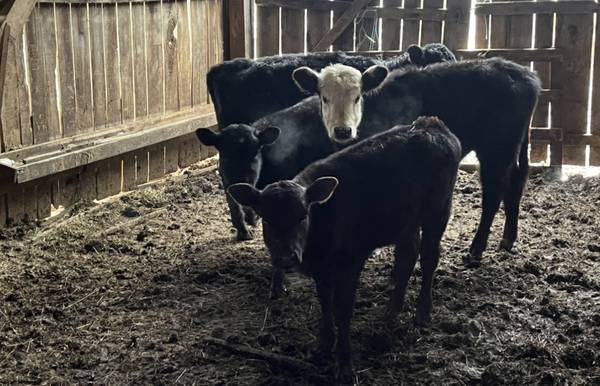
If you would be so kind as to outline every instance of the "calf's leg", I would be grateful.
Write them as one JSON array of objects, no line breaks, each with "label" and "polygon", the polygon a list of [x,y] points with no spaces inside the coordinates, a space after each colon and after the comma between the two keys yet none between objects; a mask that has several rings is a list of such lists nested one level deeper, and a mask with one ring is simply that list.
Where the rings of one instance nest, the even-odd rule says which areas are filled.
[{"label": "calf's leg", "polygon": [[257,222],[257,218],[256,214],[252,208],[247,207],[243,207],[244,217],[246,224],[253,226],[256,226]]},{"label": "calf's leg", "polygon": [[317,352],[318,359],[328,358],[331,354],[335,340],[335,334],[333,314],[333,287],[329,278],[318,278],[315,279],[318,298],[321,306],[321,317],[319,329],[319,342]]},{"label": "calf's leg", "polygon": [[285,274],[283,270],[278,268],[273,267],[271,283],[270,290],[270,299],[277,299],[281,297],[286,291],[284,282],[285,278]]},{"label": "calf's leg", "polygon": [[403,231],[399,240],[396,244],[394,253],[395,257],[395,261],[392,274],[394,283],[394,288],[387,311],[386,310],[385,318],[387,322],[391,322],[403,308],[407,286],[414,269],[417,260],[420,241],[419,227],[416,220],[414,224]]},{"label": "calf's leg", "polygon": [[244,221],[244,214],[241,206],[228,194],[226,194],[227,203],[229,207],[231,219],[233,225],[237,232],[237,240],[241,241],[250,240],[253,238],[252,234]]},{"label": "calf's leg", "polygon": [[525,141],[522,145],[519,158],[519,163],[511,166],[509,177],[508,184],[504,198],[505,220],[503,237],[500,243],[500,248],[509,251],[511,250],[517,238],[519,209],[521,200],[528,175],[529,168],[527,150],[528,141]]},{"label": "calf's leg", "polygon": [[336,273],[335,287],[334,292],[334,311],[335,323],[337,327],[337,345],[336,349],[338,370],[337,375],[340,382],[349,383],[353,381],[352,360],[350,338],[350,326],[354,308],[356,290],[359,274],[360,276],[360,267],[355,269],[352,267],[348,268]]},{"label": "calf's leg", "polygon": [[464,259],[465,266],[470,267],[479,267],[483,252],[486,248],[489,235],[492,223],[500,205],[501,199],[503,198],[506,185],[507,173],[509,162],[504,163],[497,159],[488,160],[485,158],[480,158],[480,167],[482,191],[482,212],[478,228],[475,236],[471,244],[468,255]]}]

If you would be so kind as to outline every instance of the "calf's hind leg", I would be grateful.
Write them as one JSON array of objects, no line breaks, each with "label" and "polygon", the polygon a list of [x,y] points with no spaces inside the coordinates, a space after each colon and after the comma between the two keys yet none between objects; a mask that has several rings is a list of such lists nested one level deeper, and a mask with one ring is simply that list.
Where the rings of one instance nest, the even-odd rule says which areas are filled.
[{"label": "calf's hind leg", "polygon": [[433,212],[427,215],[422,224],[422,238],[420,246],[420,261],[422,273],[422,282],[417,304],[415,323],[418,325],[428,325],[431,319],[432,301],[432,291],[434,275],[439,261],[441,239],[446,228],[450,214],[451,206],[451,197],[441,210]]},{"label": "calf's hind leg", "polygon": [[517,238],[519,209],[528,175],[528,170],[527,143],[523,144],[525,150],[521,149],[521,152],[518,165],[514,164],[511,166],[508,184],[504,198],[505,220],[503,236],[499,248],[509,251],[511,250]]},{"label": "calf's hind leg", "polygon": [[394,253],[395,257],[394,267],[392,273],[394,285],[394,289],[384,318],[388,323],[393,321],[393,320],[403,308],[406,290],[409,280],[413,272],[417,260],[420,241],[419,227],[416,223],[412,226],[403,231],[400,238],[395,247]]},{"label": "calf's hind leg", "polygon": [[464,261],[465,266],[470,267],[479,267],[482,255],[487,246],[488,239],[492,223],[498,210],[505,191],[507,181],[507,174],[510,162],[500,162],[491,158],[491,161],[484,158],[480,158],[480,168],[482,192],[482,211],[480,220],[476,234],[471,244],[468,255],[465,256]]}]

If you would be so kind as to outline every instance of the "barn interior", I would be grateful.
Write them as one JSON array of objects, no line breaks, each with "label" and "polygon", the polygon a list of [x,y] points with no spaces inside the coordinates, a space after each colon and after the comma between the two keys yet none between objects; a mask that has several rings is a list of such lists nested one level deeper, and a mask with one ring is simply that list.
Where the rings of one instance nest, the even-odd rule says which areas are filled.
[{"label": "barn interior", "polygon": [[397,56],[412,44],[444,43],[460,59],[503,57],[536,70],[543,87],[530,127],[530,175],[521,208],[519,238],[512,252],[495,250],[502,235],[503,212],[496,218],[481,268],[467,270],[461,261],[479,222],[481,191],[475,157],[464,159],[455,189],[452,215],[442,243],[443,251],[434,286],[432,325],[418,329],[412,321],[420,280],[419,267],[410,282],[406,308],[392,327],[382,321],[389,293],[393,251],[387,247],[368,261],[362,274],[352,328],[355,384],[374,385],[417,384],[600,384],[600,171],[600,5],[598,1],[354,0],[6,0],[0,6],[0,384],[47,383],[265,385],[327,385],[335,383],[333,368],[311,362],[311,352],[317,341],[319,306],[312,280],[299,274],[290,276],[289,293],[281,299],[269,300],[270,260],[257,225],[253,240],[238,242],[230,222],[215,149],[198,142],[196,128],[218,126],[205,78],[209,68],[231,59],[330,51],[381,58]]}]

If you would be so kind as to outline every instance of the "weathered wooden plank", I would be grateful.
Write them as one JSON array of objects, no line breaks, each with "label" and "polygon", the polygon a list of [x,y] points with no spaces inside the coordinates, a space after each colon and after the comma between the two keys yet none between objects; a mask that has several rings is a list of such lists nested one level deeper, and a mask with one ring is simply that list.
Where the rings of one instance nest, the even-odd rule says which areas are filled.
[{"label": "weathered wooden plank", "polygon": [[326,51],[330,45],[335,42],[335,41],[346,28],[352,24],[356,17],[358,15],[367,7],[372,0],[355,0],[350,5],[334,23],[332,27],[318,42],[314,47],[313,51]]},{"label": "weathered wooden plank", "polygon": [[[279,7],[263,6],[259,6],[256,10],[256,53],[257,57],[275,55],[279,53]],[[320,20],[323,24],[324,19]],[[210,5],[211,0],[208,0]],[[311,25],[309,19],[309,26]]]},{"label": "weathered wooden plank", "polygon": [[107,124],[122,122],[121,101],[119,78],[119,59],[117,21],[117,12],[116,5],[104,5],[103,13],[104,43],[104,52],[106,91],[107,100],[106,101]]},{"label": "weathered wooden plank", "polygon": [[304,11],[295,9],[281,8],[281,28],[282,40],[281,38],[282,53],[304,53]]},{"label": "weathered wooden plank", "polygon": [[165,142],[164,146],[165,148],[165,164],[164,162],[165,169],[165,173],[170,173],[174,172],[178,170],[179,150],[181,139],[178,138]]},{"label": "weathered wooden plank", "polygon": [[53,193],[56,204],[67,207],[78,200],[78,192],[80,188],[80,171],[77,170],[64,172],[54,178],[50,177],[52,183],[52,187],[56,189],[58,186],[58,192]]},{"label": "weathered wooden plank", "polygon": [[146,147],[135,152],[136,164],[136,185],[140,185],[145,183],[149,181],[149,175],[148,164],[149,166],[148,157],[148,150]]},{"label": "weathered wooden plank", "polygon": [[161,10],[161,4],[157,3],[146,4],[146,43],[148,87],[148,109],[149,114],[161,113],[165,111],[164,100],[164,71],[163,34],[163,30],[167,27],[163,25]]},{"label": "weathered wooden plank", "polygon": [[[365,17],[368,16],[374,16],[377,14],[366,7],[357,17],[355,23],[356,45],[356,49],[360,51],[371,51],[379,49],[378,34],[379,36],[378,25],[379,20],[373,17]],[[369,5],[378,5],[379,1],[371,1]]]},{"label": "weathered wooden plank", "polygon": [[73,135],[77,132],[77,122],[75,78],[74,67],[71,25],[71,11],[69,5],[57,5],[55,9],[56,21],[57,51],[59,77],[60,81],[61,109],[61,116],[63,136],[67,137]]},{"label": "weathered wooden plank", "polygon": [[192,104],[192,80],[191,37],[191,28],[188,16],[189,16],[188,2],[184,0],[178,2],[178,15],[177,38],[178,69],[179,79],[179,109],[189,108]]},{"label": "weathered wooden plank", "polygon": [[208,24],[206,8],[206,1],[193,1],[191,4],[191,16],[194,21],[191,25],[192,29],[192,100],[193,106],[208,104],[208,95],[206,83],[206,74],[208,70],[208,56],[207,52],[208,36]]},{"label": "weathered wooden plank", "polygon": [[531,15],[535,13],[544,14],[558,13],[561,14],[585,14],[600,11],[600,6],[594,0],[569,0],[556,2],[554,1],[528,1],[518,2],[514,1],[499,1],[492,3],[476,3],[475,8],[476,14],[481,15],[486,14],[510,16],[511,15]]},{"label": "weathered wooden plank", "polygon": [[[306,38],[307,42],[307,52],[314,52],[317,44],[330,29],[330,15],[329,11],[318,10],[314,9],[307,9],[307,34]],[[354,29],[352,24],[349,27],[353,33]],[[327,46],[322,50],[327,50]]]},{"label": "weathered wooden plank", "polygon": [[33,134],[34,143],[40,143],[47,142],[50,138],[47,104],[46,73],[44,69],[44,49],[42,41],[43,33],[41,26],[39,7],[36,6],[33,10],[26,29],[28,46],[29,60],[29,65],[31,80],[31,94]]},{"label": "weathered wooden plank", "polygon": [[[557,15],[556,30],[556,46],[565,51],[565,56],[568,60],[563,61],[561,71],[555,73],[553,65],[552,82],[560,86],[562,90],[560,103],[556,106],[558,110],[553,126],[564,128],[564,134],[565,140],[571,135],[585,134],[587,121],[588,83],[590,79],[590,68],[593,14],[582,15]],[[585,147],[580,145],[565,145],[563,149],[563,160],[564,164],[585,165]]]},{"label": "weathered wooden plank", "polygon": [[23,218],[25,222],[32,222],[36,220],[37,216],[37,203],[36,186],[32,183],[28,183],[23,186],[23,199],[24,209]]},{"label": "weathered wooden plank", "polygon": [[[600,19],[597,19],[596,22],[595,41],[594,62],[594,75],[592,87],[592,97],[591,126],[591,134],[596,138],[600,139]],[[590,166],[600,166],[600,146],[592,146],[590,149]],[[597,13],[596,15],[597,18],[599,17]]]},{"label": "weathered wooden plank", "polygon": [[132,15],[133,62],[133,67],[135,90],[135,115],[136,119],[142,119],[148,115],[148,86],[145,37],[146,33],[145,28],[146,24],[145,19],[145,4],[133,4],[131,9]]},{"label": "weathered wooden plank", "polygon": [[24,220],[25,210],[24,189],[22,185],[18,185],[13,187],[8,191],[7,198],[7,224],[12,225],[20,223]]},{"label": "weathered wooden plank", "polygon": [[[382,21],[382,50],[400,50],[401,21],[399,20],[386,19]],[[390,5],[394,1],[387,0],[383,0],[383,6],[385,7]]]},{"label": "weathered wooden plank", "polygon": [[[246,10],[245,1],[231,1],[227,2],[227,8],[229,31],[228,44],[230,52],[226,53],[228,59],[250,56],[251,52],[251,49],[247,50],[247,45],[249,49],[251,39],[247,34],[247,30],[252,25],[250,17],[247,24],[245,16]],[[304,10],[302,10],[302,19],[304,19]],[[304,32],[302,29],[302,35]]]},{"label": "weathered wooden plank", "polygon": [[0,228],[2,228],[6,227],[7,223],[7,195],[5,194],[0,194]]},{"label": "weathered wooden plank", "polygon": [[57,61],[56,52],[57,43],[56,40],[54,10],[53,5],[39,5],[39,19],[36,21],[40,23],[38,27],[41,35],[37,37],[42,39],[41,43],[43,46],[43,58],[45,77],[46,82],[44,86],[46,90],[45,96],[46,98],[46,107],[48,123],[48,139],[51,140],[62,136],[62,131],[59,117],[57,87],[58,89],[56,74]]},{"label": "weathered wooden plank", "polygon": [[99,162],[97,166],[98,170],[97,177],[97,198],[102,199],[116,194],[121,191],[121,161],[120,157],[116,157]]},{"label": "weathered wooden plank", "polygon": [[180,168],[184,168],[200,160],[200,144],[194,132],[185,136],[181,136],[180,142],[179,157],[178,164]]},{"label": "weathered wooden plank", "polygon": [[214,14],[215,16],[212,20],[212,25],[215,32],[216,39],[216,43],[214,49],[214,54],[215,60],[214,64],[222,63],[224,59],[224,47],[223,24],[223,0],[215,0],[214,7],[215,12]]},{"label": "weathered wooden plank", "polygon": [[36,190],[37,200],[37,219],[40,220],[44,219],[50,216],[52,207],[51,198],[51,180],[48,179],[38,182]]},{"label": "weathered wooden plank", "polygon": [[[429,43],[438,43],[442,41],[442,23],[435,21],[423,21],[422,23],[421,44],[423,45]],[[423,5],[423,9],[440,9],[444,7],[444,0],[424,0]]]},{"label": "weathered wooden plank", "polygon": [[134,119],[135,105],[134,89],[135,87],[134,61],[133,63],[134,51],[132,29],[132,15],[131,8],[129,4],[118,5],[117,13],[118,15],[117,21],[119,45],[118,50],[119,60],[120,94],[121,105],[120,108],[122,122]]},{"label": "weathered wooden plank", "polygon": [[[29,80],[27,76],[25,52],[27,48],[24,42],[24,30],[26,27],[26,23],[22,27],[20,32],[14,40],[14,44],[16,65],[16,73],[18,94],[19,112],[19,117],[21,133],[21,146],[29,146],[33,144],[33,134],[31,122],[31,108],[29,98],[30,95]],[[12,33],[9,42],[13,41]]]},{"label": "weathered wooden plank", "polygon": [[[460,57],[467,59],[472,58],[479,58],[502,57],[518,62],[537,61],[562,61],[564,53],[562,49],[545,49],[541,48],[537,49],[526,49],[499,48],[495,49],[462,50],[456,50],[456,54]],[[553,90],[561,88],[553,86]]]},{"label": "weathered wooden plank", "polygon": [[20,109],[17,58],[17,53],[18,45],[15,39],[10,37],[10,34],[5,33],[4,43],[6,46],[7,53],[6,57],[0,65],[4,68],[2,71],[5,75],[5,82],[2,88],[2,108],[1,112],[2,142],[2,151],[9,151],[21,147],[21,134]]},{"label": "weathered wooden plank", "polygon": [[471,0],[454,0],[447,2],[448,14],[445,22],[444,33],[444,44],[453,51],[459,49],[466,49],[468,46],[468,36]]},{"label": "weathered wooden plank", "polygon": [[121,158],[123,163],[122,180],[122,187],[123,191],[129,191],[136,187],[136,160],[135,153],[130,152],[125,154]]},{"label": "weathered wooden plank", "polygon": [[148,151],[149,157],[149,166],[148,164],[149,172],[149,181],[155,180],[163,177],[165,173],[165,151],[164,144],[159,144],[151,147],[150,146]]},{"label": "weathered wooden plank", "polygon": [[76,97],[76,124],[78,133],[89,131],[93,129],[94,112],[93,107],[93,96],[91,73],[91,58],[90,35],[88,20],[88,10],[86,5],[71,6],[72,26],[72,38],[74,62],[75,83]]},{"label": "weathered wooden plank", "polygon": [[89,25],[90,31],[91,51],[90,55],[91,59],[92,77],[93,102],[94,118],[94,128],[100,128],[105,126],[108,120],[107,111],[106,82],[105,76],[104,49],[103,16],[103,9],[104,5],[89,4]]},{"label": "weathered wooden plank", "polygon": [[[420,44],[419,35],[420,21],[416,20],[404,20],[403,23],[402,46],[402,49],[405,50],[412,44]],[[420,0],[404,0],[404,9],[411,9],[418,8],[420,4]]]},{"label": "weathered wooden plank", "polygon": [[[553,24],[553,14],[536,14],[535,37],[534,44],[535,48],[548,48],[552,46]],[[532,125],[539,127],[549,127],[550,125],[548,114],[550,102],[540,98],[532,119]],[[542,83],[542,87],[547,88],[551,87],[550,78],[550,72],[551,62],[547,61],[545,62],[534,62],[534,69],[537,73]],[[542,162],[547,159],[548,153],[546,144],[539,144],[531,143],[530,160],[533,162]]]},{"label": "weathered wooden plank", "polygon": [[178,40],[175,34],[175,29],[178,33],[178,7],[176,2],[170,1],[164,1],[162,10],[163,14],[163,48],[165,83],[165,107],[166,111],[174,111],[179,109],[178,91],[179,87],[178,82]]}]

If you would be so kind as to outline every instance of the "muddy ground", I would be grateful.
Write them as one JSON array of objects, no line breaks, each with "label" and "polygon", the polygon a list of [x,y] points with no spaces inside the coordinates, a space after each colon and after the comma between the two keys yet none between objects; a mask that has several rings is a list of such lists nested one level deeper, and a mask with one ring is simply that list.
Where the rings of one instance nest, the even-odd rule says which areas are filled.
[{"label": "muddy ground", "polygon": [[[91,206],[79,206],[49,226],[33,229],[21,226],[1,232],[0,249],[0,384],[135,384],[278,385],[332,384],[327,367],[310,372],[280,367],[228,351],[205,342],[208,335],[228,342],[308,361],[315,345],[319,310],[312,281],[302,277],[292,277],[288,297],[268,303],[269,262],[257,228],[255,241],[235,243],[218,177],[214,171],[206,175],[186,174],[160,185]],[[480,210],[480,191],[476,174],[460,172],[453,213],[444,241],[444,252],[435,283],[433,321],[430,327],[416,330],[412,322],[419,280],[416,275],[409,286],[408,307],[391,330],[381,322],[389,291],[388,281],[392,257],[388,249],[368,262],[361,279],[352,333],[357,382],[363,385],[432,384],[539,384],[600,385],[600,180],[575,177],[563,183],[543,176],[531,177],[522,208],[520,237],[513,254],[488,250],[481,269],[465,270],[460,260],[473,235]],[[493,248],[498,244],[503,214],[498,215],[490,242]]]}]

